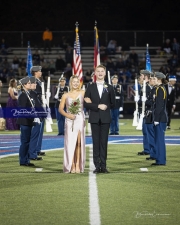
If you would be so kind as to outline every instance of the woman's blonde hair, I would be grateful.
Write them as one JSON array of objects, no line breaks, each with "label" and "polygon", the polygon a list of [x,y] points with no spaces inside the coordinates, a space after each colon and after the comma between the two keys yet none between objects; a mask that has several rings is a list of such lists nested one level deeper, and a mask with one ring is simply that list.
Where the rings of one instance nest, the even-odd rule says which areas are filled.
[{"label": "woman's blonde hair", "polygon": [[9,82],[9,87],[13,88],[14,87],[14,83],[18,81],[17,80],[13,78],[13,80],[12,78]]},{"label": "woman's blonde hair", "polygon": [[81,85],[79,77],[76,75],[72,75],[70,78],[69,83],[69,87],[71,92],[73,90],[72,86],[72,82],[74,79],[78,79],[79,81],[79,85],[78,90],[82,89],[81,88]]}]

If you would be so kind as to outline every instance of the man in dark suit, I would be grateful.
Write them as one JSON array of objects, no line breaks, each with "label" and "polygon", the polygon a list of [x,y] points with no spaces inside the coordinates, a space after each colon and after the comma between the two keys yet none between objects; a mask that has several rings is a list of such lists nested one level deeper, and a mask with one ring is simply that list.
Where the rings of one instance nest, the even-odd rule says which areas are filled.
[{"label": "man in dark suit", "polygon": [[108,84],[106,84],[104,80],[106,73],[106,69],[107,68],[102,65],[100,65],[95,68],[96,83],[89,84],[86,91],[85,96],[85,98],[84,107],[89,110],[89,123],[91,123],[92,136],[93,142],[93,161],[96,168],[93,172],[94,173],[108,173],[108,171],[106,167],[107,153],[108,134],[111,120],[110,109],[114,107],[115,103],[115,94],[112,86]]},{"label": "man in dark suit", "polygon": [[167,103],[166,107],[168,119],[167,125],[167,129],[171,129],[170,126],[172,112],[174,112],[176,106],[175,99],[176,97],[175,86],[174,86],[176,82],[176,76],[174,75],[170,75],[169,78],[169,82],[165,85],[164,85],[166,89],[167,95]]}]

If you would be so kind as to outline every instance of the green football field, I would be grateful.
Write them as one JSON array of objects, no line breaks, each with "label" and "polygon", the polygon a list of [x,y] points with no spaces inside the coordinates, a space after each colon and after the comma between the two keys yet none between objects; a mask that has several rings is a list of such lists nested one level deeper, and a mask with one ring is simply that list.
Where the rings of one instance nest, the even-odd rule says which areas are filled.
[{"label": "green football field", "polygon": [[[84,174],[64,174],[62,170],[63,158],[63,150],[48,151],[43,161],[36,162],[37,168],[21,167],[17,163],[18,155],[0,158],[0,225],[19,225],[23,224],[28,225],[89,225],[147,225],[178,225],[180,220],[180,215],[179,211],[180,205],[180,146],[175,144],[166,146],[167,150],[167,165],[159,167],[152,167],[150,162],[146,160],[146,156],[138,156],[137,152],[142,150],[142,144],[114,144],[112,143],[108,145],[108,153],[107,166],[110,173],[93,175],[92,170],[93,170],[92,161],[92,146],[86,146],[86,165]],[[120,135],[142,135],[142,131],[137,131],[132,125],[132,120],[120,119]],[[171,130],[166,131],[166,135],[180,137],[180,119],[174,119],[171,126]],[[6,131],[0,134],[6,134],[19,133]],[[56,124],[53,124],[53,131],[56,135]]]}]

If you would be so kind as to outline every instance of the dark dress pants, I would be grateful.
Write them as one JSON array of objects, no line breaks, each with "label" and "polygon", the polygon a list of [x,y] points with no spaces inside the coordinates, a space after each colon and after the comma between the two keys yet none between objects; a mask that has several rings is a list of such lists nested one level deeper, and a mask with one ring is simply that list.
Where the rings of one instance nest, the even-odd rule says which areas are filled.
[{"label": "dark dress pants", "polygon": [[92,136],[93,142],[93,161],[96,168],[106,168],[107,152],[108,136],[110,124],[108,123],[101,123],[101,121],[98,122],[100,123],[91,123]]},{"label": "dark dress pants", "polygon": [[41,123],[34,123],[34,126],[32,128],[30,141],[29,148],[29,157],[30,159],[35,158],[37,158],[37,150],[36,152],[37,147],[36,147],[38,143],[38,140],[40,132],[41,127]]},{"label": "dark dress pants", "polygon": [[42,145],[42,141],[43,137],[44,129],[45,120],[44,119],[41,123],[40,132],[39,131],[38,141],[36,147],[36,152],[39,153],[41,152]]},{"label": "dark dress pants", "polygon": [[159,164],[164,164],[165,166],[166,162],[166,151],[165,138],[165,134],[167,123],[162,123],[160,122],[159,124],[154,127],[155,135],[155,139],[156,155],[156,163]]},{"label": "dark dress pants", "polygon": [[21,142],[19,150],[19,163],[21,164],[25,164],[29,163],[28,153],[30,140],[32,127],[30,126],[20,125],[20,132],[21,130],[20,138]]},{"label": "dark dress pants", "polygon": [[59,113],[59,109],[57,108],[55,108],[55,112],[57,121],[58,129],[58,134],[60,135],[64,135],[64,129],[65,121],[65,117]]},{"label": "dark dress pants", "polygon": [[143,146],[144,150],[142,150],[146,153],[150,154],[149,138],[148,136],[147,129],[146,119],[144,116],[143,121],[142,127],[143,139]]}]

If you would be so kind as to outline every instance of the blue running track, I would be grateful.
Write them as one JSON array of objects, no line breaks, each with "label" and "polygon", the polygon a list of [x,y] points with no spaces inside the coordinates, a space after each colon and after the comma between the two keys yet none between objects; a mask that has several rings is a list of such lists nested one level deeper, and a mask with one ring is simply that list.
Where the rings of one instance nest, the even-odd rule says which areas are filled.
[{"label": "blue running track", "polygon": [[[18,135],[0,135],[0,157],[1,157],[13,154],[17,154],[19,150],[20,142],[20,136]],[[64,137],[62,136],[43,135],[42,149],[43,151],[50,150],[55,150],[60,149],[64,147]],[[118,144],[142,144],[142,136],[120,136],[116,135],[118,136],[109,136],[109,143]],[[180,145],[180,137],[178,136],[166,136],[166,145]],[[92,144],[92,140],[91,136],[86,136],[86,145],[88,145]]]}]

